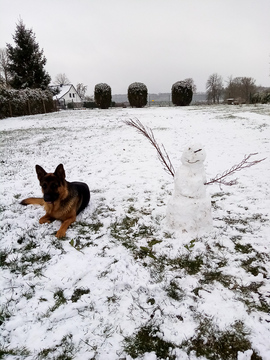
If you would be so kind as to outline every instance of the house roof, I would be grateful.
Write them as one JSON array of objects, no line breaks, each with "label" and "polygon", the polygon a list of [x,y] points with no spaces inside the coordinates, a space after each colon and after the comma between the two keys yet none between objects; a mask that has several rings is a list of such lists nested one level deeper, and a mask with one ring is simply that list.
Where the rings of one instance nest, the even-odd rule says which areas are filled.
[{"label": "house roof", "polygon": [[58,89],[59,87],[60,93],[54,96],[53,99],[55,100],[60,99],[69,92],[72,87],[73,87],[73,89],[77,94],[77,92],[75,88],[72,84],[66,84],[68,85],[57,86]]}]

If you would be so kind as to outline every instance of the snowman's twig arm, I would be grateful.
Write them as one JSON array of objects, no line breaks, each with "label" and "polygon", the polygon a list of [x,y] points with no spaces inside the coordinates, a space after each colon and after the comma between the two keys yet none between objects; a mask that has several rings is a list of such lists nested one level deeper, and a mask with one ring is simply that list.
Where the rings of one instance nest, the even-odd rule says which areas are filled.
[{"label": "snowman's twig arm", "polygon": [[244,158],[239,164],[235,165],[230,169],[225,171],[220,175],[220,174],[217,175],[212,179],[208,182],[205,183],[205,185],[210,185],[214,183],[219,183],[219,184],[231,186],[236,184],[237,183],[237,179],[236,179],[229,181],[225,181],[224,178],[232,174],[245,168],[250,167],[259,163],[266,159],[266,158],[258,160],[252,161],[248,161],[251,157],[256,155],[259,153],[252,153],[248,155],[244,157]]},{"label": "snowman's twig arm", "polygon": [[163,152],[161,149],[157,143],[157,142],[154,136],[152,129],[147,128],[137,119],[134,120],[130,119],[129,120],[125,120],[123,121],[126,125],[134,127],[137,131],[147,138],[150,142],[155,148],[158,154],[158,158],[164,167],[165,171],[174,177],[174,175],[175,171],[168,154],[165,149],[163,145],[162,144]]}]

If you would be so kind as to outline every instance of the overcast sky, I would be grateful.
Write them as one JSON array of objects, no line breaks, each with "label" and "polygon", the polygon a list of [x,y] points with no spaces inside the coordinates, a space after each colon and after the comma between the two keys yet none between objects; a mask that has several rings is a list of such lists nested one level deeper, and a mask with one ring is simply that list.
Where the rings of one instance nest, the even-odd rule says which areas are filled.
[{"label": "overcast sky", "polygon": [[57,73],[65,73],[74,85],[80,82],[88,87],[87,94],[92,96],[96,83],[105,82],[111,86],[113,94],[126,93],[129,85],[133,82],[143,82],[147,87],[149,93],[170,92],[172,84],[189,77],[193,78],[198,91],[205,91],[206,81],[211,74],[216,73],[222,76],[225,84],[229,77],[247,76],[255,79],[257,85],[270,86],[270,0],[71,0],[0,0],[0,48],[5,48],[7,42],[14,45],[13,36],[20,17],[27,28],[32,28],[38,42],[47,60],[46,69],[54,82]]}]

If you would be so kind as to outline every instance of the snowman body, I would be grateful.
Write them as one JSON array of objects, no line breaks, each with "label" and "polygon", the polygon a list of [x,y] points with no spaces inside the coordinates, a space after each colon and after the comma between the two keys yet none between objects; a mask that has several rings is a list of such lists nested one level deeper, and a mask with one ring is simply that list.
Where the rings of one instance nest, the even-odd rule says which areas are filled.
[{"label": "snowman body", "polygon": [[184,232],[200,235],[212,229],[211,201],[210,196],[207,196],[205,183],[206,177],[203,163],[206,157],[204,148],[199,144],[193,144],[185,149],[181,158],[182,164],[176,172],[174,179],[174,189],[173,194],[168,204],[166,218],[167,223],[170,228]]}]

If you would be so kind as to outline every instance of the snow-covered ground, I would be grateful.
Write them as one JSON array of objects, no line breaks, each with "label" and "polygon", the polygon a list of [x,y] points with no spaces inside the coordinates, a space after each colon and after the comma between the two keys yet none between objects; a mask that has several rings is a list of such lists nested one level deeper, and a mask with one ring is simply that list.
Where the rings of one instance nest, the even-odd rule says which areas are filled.
[{"label": "snow-covered ground", "polygon": [[[246,106],[186,107],[66,111],[49,114],[0,120],[1,139],[0,230],[1,267],[0,286],[0,359],[94,359],[98,360],[131,359],[240,359],[270,359],[270,225],[269,220],[270,198],[270,106]],[[132,128],[122,122],[128,119],[138,119],[146,126],[152,128],[158,143],[164,145],[175,168],[179,167],[182,150],[191,142],[201,142],[206,150],[205,168],[208,180],[237,164],[249,153],[259,153],[251,160],[267,158],[259,164],[236,173],[238,184],[230,187],[214,185],[206,187],[212,198],[213,232],[196,238],[186,234],[173,233],[165,224],[166,206],[173,190],[173,178],[165,172],[152,145]],[[68,181],[85,181],[91,189],[91,203],[67,231],[66,238],[59,240],[54,236],[61,223],[39,224],[38,220],[45,213],[41,207],[20,205],[20,200],[32,196],[40,196],[41,192],[35,171],[36,163],[51,173],[60,162],[64,164]]]}]

